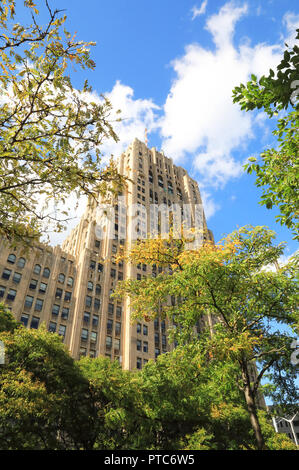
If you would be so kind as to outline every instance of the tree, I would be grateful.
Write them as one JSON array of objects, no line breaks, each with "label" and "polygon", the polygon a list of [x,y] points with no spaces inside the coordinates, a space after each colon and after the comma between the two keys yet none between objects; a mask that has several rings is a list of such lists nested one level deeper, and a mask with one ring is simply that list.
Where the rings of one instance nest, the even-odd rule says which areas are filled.
[{"label": "tree", "polygon": [[[129,296],[135,317],[149,321],[159,314],[166,315],[176,323],[170,337],[175,337],[178,342],[184,344],[194,340],[194,327],[203,319],[205,323],[205,333],[201,333],[201,344],[204,352],[211,362],[216,361],[225,367],[231,360],[236,367],[234,379],[243,393],[258,449],[263,449],[265,444],[257,412],[260,401],[261,380],[269,375],[272,385],[264,388],[265,394],[279,400],[296,401],[296,389],[294,381],[296,372],[290,361],[290,346],[293,338],[292,333],[298,326],[296,270],[296,260],[276,271],[265,269],[275,262],[283,252],[283,245],[273,245],[274,232],[262,227],[246,227],[234,232],[217,245],[207,244],[197,250],[184,250],[185,240],[174,240],[171,236],[166,240],[142,240],[125,256],[133,263],[159,264],[164,268],[164,272],[155,278],[148,278],[140,281],[130,280],[122,282],[117,291],[116,296]],[[170,295],[177,299],[175,305],[167,304]],[[280,326],[288,327],[290,331],[282,332]],[[254,364],[258,365],[257,373]]]},{"label": "tree", "polygon": [[117,193],[124,182],[124,178],[118,174],[114,162],[105,168],[101,162],[100,146],[104,140],[110,138],[118,140],[110,121],[111,103],[104,96],[97,102],[92,96],[90,88],[86,81],[81,91],[74,89],[69,74],[70,68],[76,65],[84,69],[93,69],[95,64],[90,57],[90,48],[95,43],[79,41],[63,28],[67,17],[58,10],[53,11],[46,0],[44,4],[49,16],[48,24],[44,27],[38,24],[38,11],[33,0],[24,0],[25,10],[31,13],[32,23],[29,27],[17,22],[15,0],[4,0],[0,7],[0,23],[2,30],[0,37],[0,81],[1,85],[0,108],[0,158],[1,162],[0,177],[0,234],[11,240],[35,240],[51,223],[56,230],[61,230],[68,215],[68,209],[57,215],[55,208],[57,203],[62,203],[70,195],[85,195],[96,200],[99,194],[105,195],[109,189],[113,193]]},{"label": "tree", "polygon": [[[245,167],[248,173],[256,173],[256,185],[263,189],[260,203],[270,209],[275,205],[279,208],[280,214],[277,218],[279,222],[292,230],[295,240],[299,238],[298,230],[299,226],[298,177],[299,145],[299,135],[298,131],[299,123],[299,103],[298,99],[299,93],[299,48],[296,44],[291,50],[287,45],[282,61],[277,67],[276,75],[271,68],[268,76],[263,76],[258,80],[256,76],[251,75],[251,80],[234,88],[233,93],[233,101],[240,104],[242,110],[250,111],[263,108],[266,114],[271,118],[278,115],[277,129],[273,133],[278,142],[278,147],[266,150],[262,153],[258,162],[255,157],[251,157]],[[299,40],[299,28],[296,35]]]}]

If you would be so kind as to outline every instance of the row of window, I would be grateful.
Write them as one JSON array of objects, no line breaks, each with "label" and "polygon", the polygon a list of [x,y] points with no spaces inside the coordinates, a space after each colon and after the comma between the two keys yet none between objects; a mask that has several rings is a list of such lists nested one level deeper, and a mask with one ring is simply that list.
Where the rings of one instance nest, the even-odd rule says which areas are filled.
[{"label": "row of window", "polygon": [[[64,337],[66,333],[66,326],[64,325],[59,325],[58,330],[57,329],[57,323],[50,320],[48,330],[51,332],[55,332],[57,331],[59,335]],[[39,317],[32,316],[30,323],[30,328],[35,329],[37,329],[39,325],[40,319]],[[27,327],[29,323],[29,315],[25,313],[23,313],[20,320],[26,328]]]},{"label": "row of window", "polygon": [[81,340],[85,342],[86,341],[88,341],[90,334],[90,342],[91,342],[95,343],[97,340],[97,332],[93,331],[89,332],[89,330],[85,328],[82,328],[81,333]]},{"label": "row of window", "polygon": [[114,353],[117,354],[120,352],[120,339],[118,338],[114,338],[114,342],[113,339],[111,336],[106,336],[106,350],[110,351],[112,348],[113,346],[114,348]]},{"label": "row of window", "polygon": [[[107,334],[112,334],[113,330],[113,323],[114,323],[112,319],[108,319],[107,321],[106,330]],[[115,323],[114,333],[115,331],[115,336],[120,336],[121,332],[121,323],[117,321]]]}]

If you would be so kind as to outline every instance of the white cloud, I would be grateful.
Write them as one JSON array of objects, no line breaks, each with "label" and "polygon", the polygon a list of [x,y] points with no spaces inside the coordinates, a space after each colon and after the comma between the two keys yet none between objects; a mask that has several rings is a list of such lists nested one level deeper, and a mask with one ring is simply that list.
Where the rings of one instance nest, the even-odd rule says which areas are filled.
[{"label": "white cloud", "polygon": [[299,43],[298,40],[296,42],[296,31],[299,27],[299,14],[295,14],[291,12],[287,12],[283,17],[283,25],[285,26],[286,30],[286,36],[283,37],[285,43],[287,43],[289,47],[293,47],[294,45]]},{"label": "white cloud", "polygon": [[[247,5],[236,6],[234,2],[228,2],[218,12],[207,19],[205,28],[210,32],[214,45],[214,49],[204,48],[197,43],[188,45],[183,56],[173,61],[172,65],[176,74],[164,106],[164,114],[160,121],[162,140],[162,147],[165,153],[172,156],[174,160],[183,162],[192,155],[192,162],[199,175],[203,186],[217,187],[225,185],[231,178],[238,177],[242,171],[241,167],[243,163],[234,153],[246,145],[249,138],[253,137],[255,121],[253,115],[244,113],[237,104],[232,104],[232,89],[240,83],[247,81],[251,73],[259,75],[267,72],[270,67],[274,68],[281,58],[281,46],[261,44],[252,46],[246,41],[237,46],[233,42],[236,23],[247,13]],[[262,124],[261,118],[257,123]]]},{"label": "white cloud", "polygon": [[[129,144],[136,138],[137,138],[144,142],[146,127],[149,133],[153,131],[157,126],[155,112],[160,108],[150,99],[134,99],[134,91],[131,87],[124,85],[118,80],[110,92],[106,92],[105,95],[111,101],[114,111],[121,110],[121,114],[116,116],[115,112],[111,117],[112,121],[114,120],[113,127],[119,138],[119,142],[116,143],[111,140],[105,142],[101,148],[103,153],[109,156],[112,154],[117,156],[128,147]],[[120,116],[122,120],[119,122],[115,122]]]},{"label": "white cloud", "polygon": [[193,7],[191,10],[193,14],[192,19],[193,20],[197,17],[202,15],[205,14],[208,1],[206,0],[204,0],[200,7],[194,6]]}]

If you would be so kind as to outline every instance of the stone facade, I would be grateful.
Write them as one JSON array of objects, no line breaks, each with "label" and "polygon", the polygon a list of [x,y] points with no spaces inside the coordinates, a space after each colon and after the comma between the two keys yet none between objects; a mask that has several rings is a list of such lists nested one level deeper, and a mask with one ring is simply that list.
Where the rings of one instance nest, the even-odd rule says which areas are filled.
[{"label": "stone facade", "polygon": [[[180,209],[185,205],[189,208],[190,225],[194,227],[196,216],[196,207],[201,207],[201,198],[197,183],[191,178],[183,168],[174,165],[172,161],[154,148],[150,149],[143,143],[136,139],[118,159],[118,171],[130,179],[126,188],[116,201],[103,211],[103,201],[90,203],[77,226],[60,246],[54,247],[44,245],[26,252],[20,248],[12,249],[3,241],[0,254],[0,297],[11,309],[17,318],[28,327],[36,328],[44,322],[48,329],[61,334],[73,357],[78,358],[82,355],[98,356],[103,355],[119,360],[125,369],[142,368],[143,364],[175,346],[167,341],[168,322],[158,319],[154,322],[142,321],[132,324],[130,320],[131,313],[128,302],[123,303],[109,297],[119,280],[131,278],[140,279],[144,276],[156,276],[159,272],[158,268],[144,265],[136,266],[126,262],[116,263],[114,258],[120,246],[130,247],[137,238],[144,238],[156,230],[161,231],[161,218],[155,225],[151,216],[152,207],[157,206],[168,212],[174,205]],[[212,233],[208,230],[203,212],[201,222],[204,237],[213,240]],[[113,210],[107,218],[109,207]]]}]

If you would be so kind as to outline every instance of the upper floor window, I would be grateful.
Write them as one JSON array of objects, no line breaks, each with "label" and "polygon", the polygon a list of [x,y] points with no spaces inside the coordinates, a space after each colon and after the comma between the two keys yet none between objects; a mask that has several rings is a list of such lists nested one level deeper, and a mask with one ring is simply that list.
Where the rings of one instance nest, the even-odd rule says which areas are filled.
[{"label": "upper floor window", "polygon": [[58,282],[63,284],[65,281],[65,275],[62,273],[61,272],[58,276]]},{"label": "upper floor window", "polygon": [[19,268],[23,268],[25,266],[26,260],[22,257],[20,258],[19,259],[17,265]]},{"label": "upper floor window", "polygon": [[10,264],[14,264],[16,260],[16,256],[13,254],[9,254],[8,259],[7,257],[7,262],[12,263]]},{"label": "upper floor window", "polygon": [[45,269],[44,267],[43,273],[43,277],[48,278],[49,278],[50,274],[50,269],[46,267]]},{"label": "upper floor window", "polygon": [[70,287],[73,287],[74,281],[75,280],[71,277],[68,277],[67,281],[67,285]]},{"label": "upper floor window", "polygon": [[37,263],[34,267],[33,273],[34,272],[36,274],[40,274],[41,270],[41,266],[38,264]]}]

